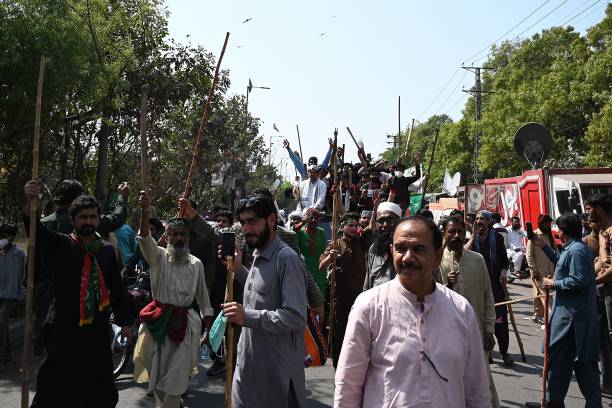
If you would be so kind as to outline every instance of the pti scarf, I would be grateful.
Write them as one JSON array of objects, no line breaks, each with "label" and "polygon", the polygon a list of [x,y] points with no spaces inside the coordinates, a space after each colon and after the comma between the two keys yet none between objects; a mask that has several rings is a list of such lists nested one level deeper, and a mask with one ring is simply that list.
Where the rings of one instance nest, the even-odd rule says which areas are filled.
[{"label": "pti scarf", "polygon": [[73,241],[84,253],[83,265],[82,265],[80,285],[79,308],[80,313],[79,318],[79,327],[92,323],[96,309],[102,311],[109,306],[109,293],[104,281],[102,270],[96,258],[96,254],[102,245],[102,240],[97,234],[95,240],[91,243],[85,246],[73,233],[69,236]]}]

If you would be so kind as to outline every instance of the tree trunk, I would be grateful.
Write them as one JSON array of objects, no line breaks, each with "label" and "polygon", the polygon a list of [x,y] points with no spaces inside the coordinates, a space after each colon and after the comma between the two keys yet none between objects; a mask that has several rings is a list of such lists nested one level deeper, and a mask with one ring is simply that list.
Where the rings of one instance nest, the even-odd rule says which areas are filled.
[{"label": "tree trunk", "polygon": [[94,193],[96,198],[99,202],[101,206],[106,198],[106,181],[108,170],[108,161],[110,117],[108,108],[105,108],[102,116],[102,123],[99,131],[97,135],[98,141],[98,157],[96,174],[95,191]]},{"label": "tree trunk", "polygon": [[60,164],[60,180],[66,179],[68,168],[68,159],[70,147],[70,133],[69,129],[64,129],[64,140],[63,149],[61,153]]}]

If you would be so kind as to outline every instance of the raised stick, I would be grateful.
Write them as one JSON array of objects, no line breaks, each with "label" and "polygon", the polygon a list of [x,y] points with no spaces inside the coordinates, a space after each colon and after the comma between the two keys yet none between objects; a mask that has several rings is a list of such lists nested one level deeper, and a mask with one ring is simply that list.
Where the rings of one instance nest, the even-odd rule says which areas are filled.
[{"label": "raised stick", "polygon": [[542,378],[542,392],[541,407],[546,408],[547,406],[547,400],[546,396],[547,388],[547,378],[549,366],[549,361],[548,357],[550,337],[549,316],[549,289],[545,289],[545,307],[544,311],[545,329],[544,360]]},{"label": "raised stick", "polygon": [[[29,408],[30,364],[31,366],[33,315],[33,298],[36,246],[37,203],[37,199],[31,199],[29,211],[30,220],[29,231],[28,254],[27,285],[25,316],[24,341],[23,346],[22,369],[21,408]],[[39,72],[36,103],[34,136],[32,154],[32,180],[38,179],[39,173],[39,156],[41,112],[44,70],[46,60],[44,56],[41,56]]]},{"label": "raised stick", "polygon": [[408,149],[412,134],[414,129],[415,119],[412,119],[411,125],[407,139],[405,147],[401,155],[400,156],[399,161],[403,160],[407,154],[408,153]]},{"label": "raised stick", "polygon": [[[204,129],[208,118],[208,112],[214,96],[214,92],[218,78],[221,64],[229,38],[230,33],[227,32],[221,53],[218,59],[212,83],[205,104],[197,135],[197,140],[195,146],[189,171],[187,177],[183,194],[183,198],[188,199],[191,191],[191,181],[194,173],[195,173],[200,156],[202,146]],[[184,216],[182,212],[178,216]]]},{"label": "raised stick", "polygon": [[[527,361],[523,345],[515,320],[511,304],[507,302],[507,306],[513,330],[515,334],[520,351],[523,363]],[[506,300],[510,302],[510,297],[507,288],[505,284],[503,284],[503,288]]]},{"label": "raised stick", "polygon": [[436,130],[433,148],[432,147],[432,152],[428,166],[427,173],[427,177],[424,182],[423,190],[423,194],[421,200],[420,207],[418,207],[422,210],[425,199],[427,191],[429,178],[431,177],[431,171],[434,160],[436,147],[437,145],[439,134],[439,128]]},{"label": "raised stick", "polygon": [[141,89],[141,104],[140,127],[141,155],[141,174],[142,190],[145,191],[149,188],[149,180],[148,151],[147,126],[148,93],[149,89],[147,85],[143,85]]},{"label": "raised stick", "polygon": [[[226,366],[225,403],[225,408],[232,408],[232,392],[233,370],[234,348],[233,329],[232,324],[228,322],[226,328],[226,348],[227,352],[226,359]],[[233,256],[226,256],[227,268],[227,303],[233,302],[233,280],[234,276],[232,268],[233,260]]]},{"label": "raised stick", "polygon": [[[339,196],[340,190],[338,183],[337,152],[337,139],[338,131],[336,128],[334,132],[333,152],[332,156],[334,169],[334,187],[335,189],[333,197],[332,222],[332,249],[338,249],[337,235],[338,227]],[[333,342],[334,328],[335,295],[336,283],[336,259],[335,256],[332,260],[330,297],[330,305],[329,328],[328,343],[333,347],[332,340]],[[337,352],[337,350],[333,350],[333,354]]]},{"label": "raised stick", "polygon": [[299,128],[298,124],[296,124],[297,135],[299,148],[300,157],[302,161],[302,163],[306,163],[304,159],[303,153],[302,151],[300,135]]}]

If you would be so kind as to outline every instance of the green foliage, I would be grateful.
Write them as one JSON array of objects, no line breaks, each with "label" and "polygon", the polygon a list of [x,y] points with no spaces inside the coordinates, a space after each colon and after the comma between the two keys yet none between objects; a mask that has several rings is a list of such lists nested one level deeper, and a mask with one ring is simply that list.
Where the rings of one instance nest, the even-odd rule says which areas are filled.
[{"label": "green foliage", "polygon": [[[88,190],[102,198],[122,181],[129,181],[135,190],[140,189],[140,152],[139,123],[142,85],[149,85],[148,132],[151,185],[158,209],[163,213],[174,213],[178,195],[182,193],[206,97],[209,91],[216,60],[205,48],[177,43],[168,36],[167,13],[161,0],[8,0],[0,3],[0,164],[0,213],[7,217],[18,213],[23,198],[21,187],[30,176],[34,110],[39,62],[42,55],[50,59],[46,67],[42,105],[41,144],[41,174],[51,189],[63,178],[76,178],[82,181]],[[244,96],[227,96],[230,83],[228,71],[221,71],[205,132],[201,158],[193,179],[191,196],[203,206],[218,204],[230,205],[243,193],[253,168],[262,164],[265,153],[262,139],[258,136],[259,120],[247,113]],[[212,178],[221,174],[223,188],[213,187]],[[232,158],[230,167],[222,166]]]},{"label": "green foliage", "polygon": [[[409,157],[417,150],[425,147],[424,164],[428,164],[434,130],[439,127],[440,134],[430,181],[431,190],[439,191],[446,166],[451,174],[457,171],[462,173],[462,184],[473,181],[472,160],[475,134],[481,133],[478,166],[481,174],[480,181],[486,178],[514,176],[529,168],[529,164],[514,151],[513,141],[516,130],[526,122],[540,122],[550,129],[555,144],[545,165],[553,168],[595,166],[612,167],[612,22],[612,4],[608,4],[605,19],[589,29],[584,37],[570,27],[553,27],[520,42],[504,42],[493,49],[485,66],[495,68],[483,74],[483,88],[495,92],[483,96],[483,114],[481,123],[474,122],[474,98],[468,99],[461,119],[454,123],[443,116],[434,116],[418,126],[412,138]],[[397,149],[389,149],[382,156],[391,162],[399,156]]]}]

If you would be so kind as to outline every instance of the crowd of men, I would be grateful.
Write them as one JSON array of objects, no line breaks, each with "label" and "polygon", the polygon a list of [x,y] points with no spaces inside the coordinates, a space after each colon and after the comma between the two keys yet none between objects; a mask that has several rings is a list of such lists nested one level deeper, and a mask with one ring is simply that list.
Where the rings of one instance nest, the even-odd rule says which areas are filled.
[{"label": "crowd of men", "polygon": [[[134,317],[141,319],[134,351],[134,381],[145,383],[161,407],[179,407],[198,362],[201,344],[210,344],[207,334],[214,320],[221,315],[236,329],[235,344],[225,344],[236,351],[232,388],[233,407],[306,407],[304,332],[311,313],[324,336],[330,335],[329,348],[335,370],[335,407],[428,406],[500,407],[489,365],[496,342],[504,365],[511,367],[507,305],[507,283],[527,269],[533,285],[533,322],[544,324],[544,291],[554,291],[555,303],[551,305],[548,386],[548,407],[562,407],[573,371],[588,407],[601,407],[601,392],[612,393],[611,337],[612,317],[612,205],[609,195],[597,194],[585,201],[585,218],[568,212],[555,220],[541,213],[532,239],[528,239],[517,216],[506,229],[497,214],[484,210],[472,215],[456,210],[436,223],[432,213],[426,209],[410,214],[410,197],[423,183],[420,154],[414,157],[412,171],[403,163],[370,162],[364,154],[357,165],[343,163],[341,151],[332,147],[320,166],[315,156],[306,163],[284,142],[299,175],[295,183],[278,201],[274,190],[256,189],[233,210],[222,206],[199,213],[195,202],[182,198],[176,200],[180,216],[163,221],[157,216],[149,191],[140,191],[132,219],[128,220],[129,185],[121,183],[115,200],[104,208],[75,179],[61,182],[54,196],[55,212],[36,221],[35,354],[44,356],[37,377],[33,407],[114,407],[118,400],[109,345],[109,314],[129,340]],[[15,302],[22,296],[26,256],[13,242],[18,226],[3,224],[0,228],[0,367],[11,362],[8,319]],[[137,275],[145,277],[152,299],[136,316],[131,315],[124,282]],[[227,264],[218,251],[224,232],[234,232],[236,249],[230,266],[234,273],[234,299],[226,300]],[[37,179],[26,183],[23,221],[28,231],[30,205],[43,188]],[[210,352],[213,363],[206,374],[216,376],[227,370],[224,347]],[[70,393],[56,392],[70,382]]]}]

